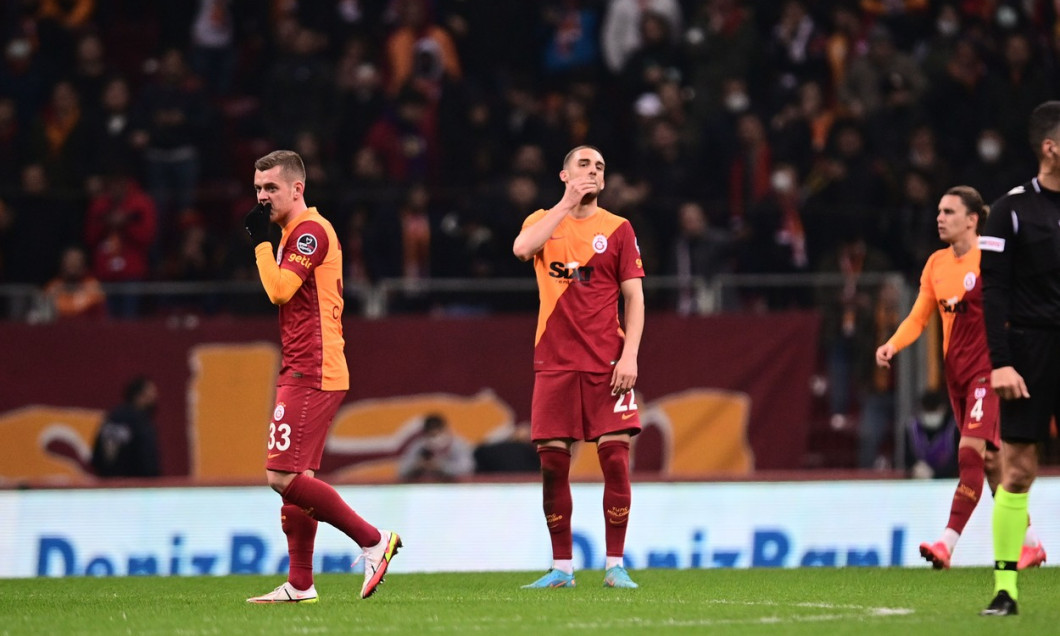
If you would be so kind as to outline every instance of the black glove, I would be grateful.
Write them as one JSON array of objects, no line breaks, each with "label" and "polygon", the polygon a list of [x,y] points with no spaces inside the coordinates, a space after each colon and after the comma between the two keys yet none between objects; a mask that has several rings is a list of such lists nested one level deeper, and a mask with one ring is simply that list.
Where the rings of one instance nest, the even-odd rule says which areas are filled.
[{"label": "black glove", "polygon": [[260,243],[269,241],[269,219],[271,206],[263,205],[259,203],[244,217],[244,225],[252,240],[255,247]]}]

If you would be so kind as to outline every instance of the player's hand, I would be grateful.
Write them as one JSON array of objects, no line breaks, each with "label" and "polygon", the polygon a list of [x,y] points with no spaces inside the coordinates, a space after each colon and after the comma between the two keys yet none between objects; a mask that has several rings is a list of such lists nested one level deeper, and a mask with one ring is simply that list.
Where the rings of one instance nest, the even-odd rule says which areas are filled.
[{"label": "player's hand", "polygon": [[633,388],[636,382],[638,373],[636,360],[619,359],[614,368],[610,384],[612,391],[612,395],[618,395],[625,394]]},{"label": "player's hand", "polygon": [[1011,366],[1006,366],[992,370],[990,378],[993,389],[1001,399],[1018,399],[1030,397],[1028,389],[1022,376]]},{"label": "player's hand", "polygon": [[270,215],[270,206],[268,204],[264,205],[259,202],[244,218],[244,225],[251,238],[252,242],[255,246],[263,242],[268,242],[269,219]]},{"label": "player's hand", "polygon": [[896,353],[895,347],[890,344],[884,344],[877,348],[875,355],[876,363],[879,367],[890,368],[890,361]]},{"label": "player's hand", "polygon": [[588,175],[566,181],[563,201],[572,207],[588,202],[598,194],[598,187],[595,179]]}]

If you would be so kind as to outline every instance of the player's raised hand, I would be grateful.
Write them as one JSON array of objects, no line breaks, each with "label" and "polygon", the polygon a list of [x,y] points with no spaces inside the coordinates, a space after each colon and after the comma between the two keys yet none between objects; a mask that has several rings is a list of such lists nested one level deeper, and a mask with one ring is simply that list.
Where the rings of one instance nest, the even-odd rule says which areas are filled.
[{"label": "player's raised hand", "polygon": [[263,242],[268,242],[268,233],[270,212],[268,203],[264,205],[259,202],[245,217],[244,222],[245,228],[251,237],[252,242],[255,246]]},{"label": "player's raised hand", "polygon": [[1028,389],[1022,376],[1011,366],[1006,366],[992,370],[991,375],[991,386],[1001,399],[1018,399],[1030,397]]},{"label": "player's raised hand", "polygon": [[890,368],[890,361],[896,353],[895,347],[890,344],[884,344],[877,348],[875,356],[877,365],[886,368]]},{"label": "player's raised hand", "polygon": [[599,190],[599,186],[595,178],[589,174],[566,180],[563,202],[571,207],[587,203],[597,196]]}]

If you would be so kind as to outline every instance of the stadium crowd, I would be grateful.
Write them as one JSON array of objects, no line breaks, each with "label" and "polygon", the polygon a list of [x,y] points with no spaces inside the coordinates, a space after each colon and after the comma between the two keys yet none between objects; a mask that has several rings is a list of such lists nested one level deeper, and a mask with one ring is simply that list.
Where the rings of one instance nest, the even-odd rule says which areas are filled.
[{"label": "stadium crowd", "polygon": [[[253,262],[240,218],[254,204],[249,172],[253,159],[278,146],[295,149],[305,158],[313,201],[341,232],[347,282],[370,282],[381,278],[529,276],[529,270],[511,256],[510,244],[526,214],[559,199],[558,164],[567,148],[587,142],[605,149],[609,176],[603,205],[634,221],[647,272],[708,277],[720,272],[900,270],[914,283],[925,258],[938,246],[933,210],[945,186],[968,182],[990,201],[1031,174],[1035,166],[1023,131],[1032,106],[1060,93],[1060,30],[1055,3],[1042,0],[901,1],[789,0],[774,3],[733,0],[180,0],[8,0],[3,4],[0,76],[0,281],[44,285],[59,272],[62,255],[72,245],[84,249],[87,275],[101,281],[253,279]],[[796,294],[741,297],[752,308],[814,302]]]}]

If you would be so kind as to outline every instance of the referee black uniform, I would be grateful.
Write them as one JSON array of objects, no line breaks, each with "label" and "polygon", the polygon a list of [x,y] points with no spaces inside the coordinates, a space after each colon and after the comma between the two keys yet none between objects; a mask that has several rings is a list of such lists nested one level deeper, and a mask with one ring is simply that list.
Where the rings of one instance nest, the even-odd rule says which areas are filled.
[{"label": "referee black uniform", "polygon": [[1035,178],[1011,191],[993,203],[980,240],[984,312],[990,357],[994,369],[1011,366],[1024,378],[1030,398],[1001,401],[1001,439],[1022,442],[1042,442],[1048,437],[1050,417],[1056,413],[1060,418],[1060,192],[1045,190]]}]

